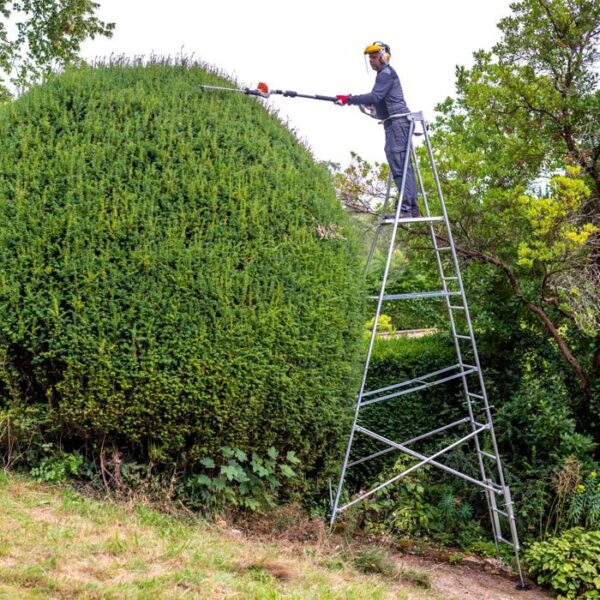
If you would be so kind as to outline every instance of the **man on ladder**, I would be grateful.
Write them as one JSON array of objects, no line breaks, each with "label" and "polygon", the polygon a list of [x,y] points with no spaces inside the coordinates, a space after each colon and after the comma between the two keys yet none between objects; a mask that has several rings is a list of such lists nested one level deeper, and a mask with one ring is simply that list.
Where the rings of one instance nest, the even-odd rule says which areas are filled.
[{"label": "man on ladder", "polygon": [[389,45],[378,40],[365,48],[364,54],[368,56],[371,67],[377,74],[374,87],[370,93],[358,95],[337,95],[337,105],[359,105],[374,106],[375,115],[384,125],[386,142],[384,150],[393,177],[398,189],[402,190],[402,180],[406,162],[406,178],[400,218],[416,218],[421,216],[417,201],[417,190],[415,176],[409,154],[411,145],[408,139],[410,124],[406,117],[410,112],[405,101],[400,81],[396,72],[389,64],[391,54]]}]

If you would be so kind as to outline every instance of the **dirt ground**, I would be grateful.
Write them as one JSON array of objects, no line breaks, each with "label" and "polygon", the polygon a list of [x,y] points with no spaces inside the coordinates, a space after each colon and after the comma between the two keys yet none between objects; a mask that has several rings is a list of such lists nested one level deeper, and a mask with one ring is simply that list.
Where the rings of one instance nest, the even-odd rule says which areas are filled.
[{"label": "dirt ground", "polygon": [[462,564],[452,565],[442,562],[436,562],[429,559],[408,555],[401,555],[397,559],[400,568],[407,569],[416,569],[429,575],[432,585],[432,591],[441,595],[447,600],[539,600],[552,598],[552,596],[529,581],[532,589],[526,590],[516,590],[517,579],[511,579],[504,575],[484,571],[480,568]]},{"label": "dirt ground", "polygon": [[[496,560],[465,556],[460,564],[449,564],[446,553],[420,549],[423,553],[417,554],[409,550],[398,550],[387,537],[369,539],[355,539],[351,544],[356,552],[360,547],[371,546],[379,547],[384,550],[388,558],[396,564],[398,572],[411,571],[425,574],[431,584],[431,588],[422,594],[415,596],[414,600],[421,600],[425,597],[440,600],[547,600],[553,598],[550,593],[540,588],[532,580],[524,579],[531,588],[519,591],[516,587],[520,581],[510,568]],[[348,545],[348,539],[338,533],[330,537],[323,522],[318,519],[306,519],[299,507],[291,505],[279,509],[275,523],[272,515],[264,520],[253,518],[250,522],[238,523],[240,535],[276,542],[280,548],[286,548],[292,554],[303,555],[306,548],[311,548],[314,555],[335,555]],[[232,524],[224,521],[220,524],[223,529],[231,531]]]}]

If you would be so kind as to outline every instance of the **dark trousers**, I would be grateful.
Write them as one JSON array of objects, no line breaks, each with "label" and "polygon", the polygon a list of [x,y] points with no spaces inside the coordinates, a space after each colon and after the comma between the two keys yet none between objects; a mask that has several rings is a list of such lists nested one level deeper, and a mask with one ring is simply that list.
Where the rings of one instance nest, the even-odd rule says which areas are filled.
[{"label": "dark trousers", "polygon": [[[399,191],[401,188],[405,161],[411,156],[407,153],[407,148],[410,123],[404,119],[397,119],[389,122],[384,125],[386,142],[384,148],[387,160],[394,180]],[[401,210],[406,211],[411,211],[418,208],[417,199],[417,189],[415,176],[411,160],[408,160],[405,185]]]}]

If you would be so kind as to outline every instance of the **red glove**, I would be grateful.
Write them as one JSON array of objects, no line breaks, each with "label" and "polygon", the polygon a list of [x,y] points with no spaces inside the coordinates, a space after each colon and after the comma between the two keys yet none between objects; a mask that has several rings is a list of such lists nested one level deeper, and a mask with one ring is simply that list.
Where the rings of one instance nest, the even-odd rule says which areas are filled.
[{"label": "red glove", "polygon": [[336,95],[337,100],[336,100],[335,104],[340,105],[346,105],[348,101],[349,96],[347,95]]}]

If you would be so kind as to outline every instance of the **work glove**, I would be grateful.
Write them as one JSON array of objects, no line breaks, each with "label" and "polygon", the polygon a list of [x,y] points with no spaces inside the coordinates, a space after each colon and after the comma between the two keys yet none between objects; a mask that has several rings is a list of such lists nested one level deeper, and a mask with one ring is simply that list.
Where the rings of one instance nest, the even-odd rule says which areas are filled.
[{"label": "work glove", "polygon": [[347,95],[336,95],[337,100],[335,102],[336,105],[346,105],[348,101],[349,96]]}]

